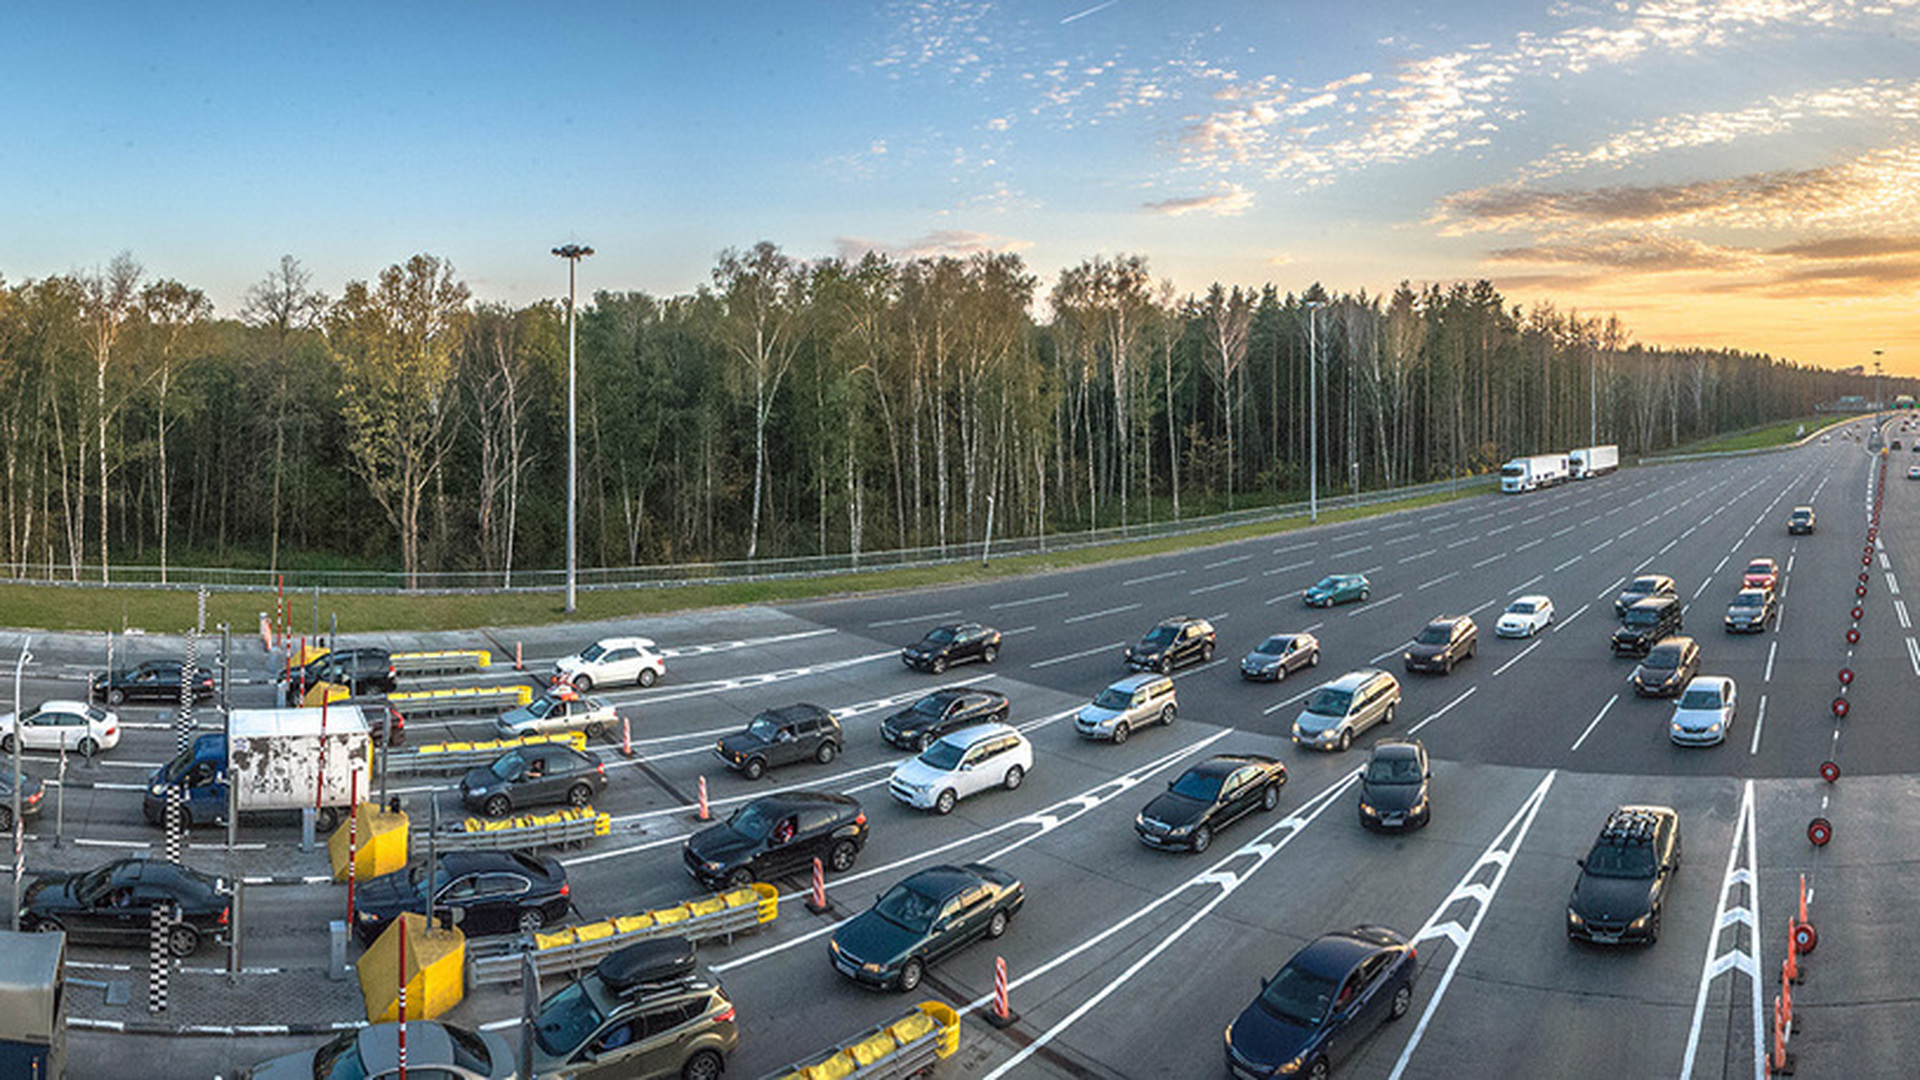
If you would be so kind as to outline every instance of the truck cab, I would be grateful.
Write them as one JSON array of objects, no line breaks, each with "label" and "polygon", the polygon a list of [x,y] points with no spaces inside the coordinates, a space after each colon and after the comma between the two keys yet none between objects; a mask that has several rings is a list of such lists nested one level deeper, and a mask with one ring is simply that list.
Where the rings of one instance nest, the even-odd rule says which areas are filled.
[{"label": "truck cab", "polygon": [[228,788],[224,736],[217,732],[199,735],[188,748],[163,765],[150,776],[143,799],[143,813],[150,825],[165,825],[169,789],[177,786],[184,789],[186,797],[183,807],[185,824],[224,822],[227,814]]}]

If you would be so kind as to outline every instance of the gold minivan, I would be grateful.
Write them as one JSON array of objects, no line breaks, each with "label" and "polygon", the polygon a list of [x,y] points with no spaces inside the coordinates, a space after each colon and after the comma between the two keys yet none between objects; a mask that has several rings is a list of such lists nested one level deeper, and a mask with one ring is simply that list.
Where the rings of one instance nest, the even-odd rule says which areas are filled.
[{"label": "gold minivan", "polygon": [[1393,675],[1378,669],[1362,669],[1349,672],[1315,690],[1293,724],[1292,737],[1297,746],[1344,751],[1350,747],[1355,737],[1374,725],[1391,723],[1401,696],[1400,684]]}]

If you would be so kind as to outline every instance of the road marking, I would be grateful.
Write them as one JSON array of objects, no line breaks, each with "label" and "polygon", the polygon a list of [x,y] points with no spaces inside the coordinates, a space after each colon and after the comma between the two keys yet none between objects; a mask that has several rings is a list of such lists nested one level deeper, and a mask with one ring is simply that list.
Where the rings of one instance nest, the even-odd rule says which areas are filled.
[{"label": "road marking", "polygon": [[1615,537],[1604,541],[1590,549],[1588,554],[1595,554],[1614,543],[1614,541],[1619,538]]},{"label": "road marking", "polygon": [[1584,556],[1580,555],[1576,555],[1554,567],[1552,572],[1558,573],[1579,562]]},{"label": "road marking", "polygon": [[1577,751],[1608,712],[1618,700],[1619,694],[1615,693],[1600,710],[1572,746],[1569,751]]},{"label": "road marking", "polygon": [[1464,537],[1459,540],[1448,543],[1445,547],[1449,550],[1470,544],[1480,542],[1481,537],[1474,536],[1472,537]]},{"label": "road marking", "polygon": [[1397,560],[1400,564],[1404,564],[1420,560],[1432,555],[1436,554],[1438,549],[1429,549]]},{"label": "road marking", "polygon": [[1574,525],[1569,525],[1551,534],[1549,539],[1554,539],[1576,530],[1580,526]]},{"label": "road marking", "polygon": [[765,685],[843,669],[883,659],[898,661],[900,650],[893,649],[840,660],[727,679],[695,684],[666,691],[655,690],[643,698],[644,703],[650,706],[665,702]]},{"label": "road marking", "polygon": [[1777,638],[1770,644],[1768,656],[1763,676],[1763,683],[1770,683],[1773,670],[1778,641]]},{"label": "road marking", "polygon": [[1679,543],[1678,538],[1674,538],[1669,540],[1664,546],[1660,548],[1656,555],[1664,555]]},{"label": "road marking", "polygon": [[1760,744],[1767,706],[1767,695],[1761,694],[1754,727],[1754,732],[1750,748],[1750,755],[1756,755]]},{"label": "road marking", "polygon": [[[831,627],[756,638],[733,640],[724,642],[668,647],[659,650],[661,656],[668,659],[677,659],[805,639],[839,632]],[[532,666],[536,662],[528,660],[528,665]]]},{"label": "road marking", "polygon": [[1380,546],[1390,546],[1394,544],[1410,542],[1420,539],[1421,534],[1415,533],[1411,533],[1403,536],[1383,541]]},{"label": "road marking", "polygon": [[1377,665],[1383,660],[1394,655],[1395,653],[1400,652],[1411,646],[1414,642],[1410,639],[1401,644],[1392,648],[1387,651],[1380,654],[1369,661],[1370,665]]},{"label": "road marking", "polygon": [[1296,589],[1267,599],[1264,603],[1269,606],[1287,599],[1300,596],[1304,591],[1304,589]]},{"label": "road marking", "polygon": [[1244,576],[1232,580],[1189,590],[1189,595],[1196,595],[1228,588],[1243,584],[1249,579]]},{"label": "road marking", "polygon": [[1510,523],[1487,531],[1486,535],[1490,537],[1512,529],[1516,526]]},{"label": "road marking", "polygon": [[[1710,575],[1719,573],[1727,564],[1731,557],[1731,552],[1727,555],[1723,556]],[[1734,550],[1739,549],[1737,544]]]},{"label": "road marking", "polygon": [[934,613],[871,622],[867,623],[867,628],[880,628],[918,623],[938,622],[943,619],[957,617],[963,613],[959,610],[951,610]]},{"label": "road marking", "polygon": [[1459,576],[1460,571],[1456,570],[1448,573],[1440,577],[1429,581],[1418,586],[1416,591],[1423,591],[1428,588]]},{"label": "road marking", "polygon": [[1544,579],[1544,573],[1536,576],[1509,591],[1508,596],[1516,595],[1524,591],[1533,585]]},{"label": "road marking", "polygon": [[1520,545],[1514,549],[1516,553],[1527,550],[1544,542],[1546,538],[1536,538],[1536,539]]},{"label": "road marking", "polygon": [[1441,708],[1411,727],[1408,731],[1409,736],[1414,735],[1428,724],[1446,713],[1465,700],[1477,691],[1477,686],[1471,687]]},{"label": "road marking", "polygon": [[1313,565],[1313,560],[1307,560],[1261,572],[1263,576],[1271,576],[1305,568]]},{"label": "road marking", "polygon": [[1202,570],[1208,570],[1220,568],[1237,563],[1249,560],[1254,557],[1251,553],[1223,559],[1203,565]]},{"label": "road marking", "polygon": [[1360,605],[1356,610],[1348,612],[1347,617],[1352,618],[1403,597],[1404,593],[1400,592],[1378,601],[1374,601]]},{"label": "road marking", "polygon": [[1885,575],[1890,593],[1897,596],[1900,592],[1897,580],[1893,572],[1889,571]]},{"label": "road marking", "polygon": [[1029,669],[1037,669],[1106,652],[1123,649],[1126,643],[1122,641],[1109,643],[1078,652],[1029,664]]},{"label": "road marking", "polygon": [[1540,640],[1536,639],[1520,652],[1492,672],[1491,677],[1497,677],[1522,659],[1541,644]]},{"label": "road marking", "polygon": [[1141,607],[1141,603],[1136,603],[1074,616],[1063,619],[1063,624],[1073,624],[1107,616],[1135,610]]},{"label": "road marking", "polygon": [[[1763,1080],[1767,1074],[1764,1034],[1765,1014],[1762,1003],[1759,892],[1757,886],[1756,828],[1753,799],[1753,780],[1746,781],[1707,948],[1680,1077],[1684,1080],[1691,1078],[1700,1043],[1711,984],[1730,969],[1742,973],[1750,984],[1754,1080]],[[1729,947],[1722,951],[1721,938],[1728,927],[1745,925],[1747,946],[1743,948],[1737,934]],[[1736,886],[1745,889],[1746,904],[1729,907],[1730,895]]]},{"label": "road marking", "polygon": [[1275,555],[1306,549],[1317,546],[1319,541],[1315,540],[1274,549],[1269,553]]},{"label": "road marking", "polygon": [[1370,551],[1373,549],[1373,545],[1369,544],[1363,546],[1335,553],[1329,557],[1333,559],[1340,559]]},{"label": "road marking", "polygon": [[1900,624],[1903,629],[1910,629],[1912,625],[1906,605],[1902,599],[1897,599],[1893,602],[1896,615]]},{"label": "road marking", "polygon": [[1920,646],[1913,637],[1907,637],[1905,640],[1913,668],[1916,676],[1920,676]]},{"label": "road marking", "polygon": [[1285,700],[1263,709],[1263,715],[1269,715],[1286,707],[1296,703],[1305,698],[1313,692],[1313,688],[1309,688]]},{"label": "road marking", "polygon": [[1031,597],[989,605],[989,610],[1001,610],[1067,598],[1070,594],[1064,591],[1041,596]]},{"label": "road marking", "polygon": [[1125,580],[1122,584],[1129,587],[1182,575],[1186,573],[1186,569],[1175,569]]},{"label": "road marking", "polygon": [[[1549,771],[1505,827],[1411,940],[1415,944],[1437,940],[1449,943],[1455,948],[1446,968],[1390,1076],[1390,1080],[1401,1078],[1470,947],[1485,915],[1499,891],[1515,854],[1523,843],[1557,775],[1557,770]],[[1457,904],[1472,904],[1472,913],[1464,928],[1457,917],[1441,920]],[[1490,881],[1477,881],[1488,868],[1494,870]]]},{"label": "road marking", "polygon": [[1711,576],[1701,582],[1692,597],[1693,600],[1698,600],[1701,596],[1712,583]]}]

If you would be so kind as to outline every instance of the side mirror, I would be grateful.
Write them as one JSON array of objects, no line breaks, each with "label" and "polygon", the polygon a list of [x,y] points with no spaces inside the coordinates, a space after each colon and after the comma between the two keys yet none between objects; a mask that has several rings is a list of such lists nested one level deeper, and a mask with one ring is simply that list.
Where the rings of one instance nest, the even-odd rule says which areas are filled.
[{"label": "side mirror", "polygon": [[1586,861],[1584,857],[1580,857],[1576,859],[1576,863],[1579,868],[1583,870],[1586,868]]}]

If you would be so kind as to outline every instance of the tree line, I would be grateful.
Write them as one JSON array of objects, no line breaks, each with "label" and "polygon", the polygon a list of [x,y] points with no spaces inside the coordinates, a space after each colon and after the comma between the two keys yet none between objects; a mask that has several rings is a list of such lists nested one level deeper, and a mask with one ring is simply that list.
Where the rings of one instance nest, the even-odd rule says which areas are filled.
[{"label": "tree line", "polygon": [[[1323,494],[1485,473],[1510,456],[1613,441],[1631,456],[1813,410],[1857,388],[1858,378],[1740,351],[1645,347],[1615,319],[1508,305],[1489,281],[1398,287],[1386,296],[1218,284],[1182,297],[1139,256],[1088,258],[1045,286],[1017,255],[804,261],[765,243],[720,253],[706,285],[679,297],[600,290],[577,312],[581,565],[611,567],[911,548],[1165,520],[1305,497],[1314,451]],[[517,307],[477,300],[446,259],[420,254],[326,296],[291,255],[249,289],[238,313],[220,318],[201,289],[148,273],[127,253],[98,270],[0,285],[1,560],[23,575],[100,579],[115,565],[373,568],[416,575],[456,569],[513,577],[565,565],[567,301]]]}]

